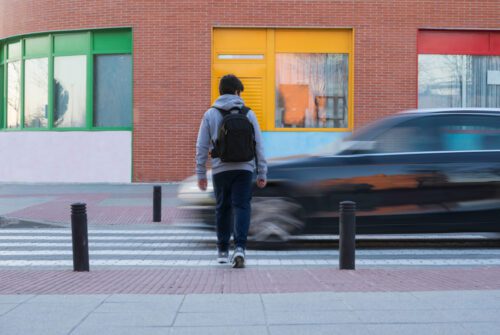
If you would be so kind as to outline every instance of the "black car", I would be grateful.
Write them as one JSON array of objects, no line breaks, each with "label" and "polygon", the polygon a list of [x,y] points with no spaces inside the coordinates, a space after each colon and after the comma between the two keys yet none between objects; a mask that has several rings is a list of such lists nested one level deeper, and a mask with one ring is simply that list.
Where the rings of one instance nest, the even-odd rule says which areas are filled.
[{"label": "black car", "polygon": [[[500,231],[500,109],[441,109],[437,110],[417,110],[400,113],[378,121],[364,128],[342,141],[328,145],[320,154],[275,161],[269,165],[268,186],[263,189],[255,188],[252,203],[252,221],[249,235],[260,241],[275,239],[287,240],[291,234],[338,233],[338,210],[340,201],[350,200],[356,202],[357,232],[366,234],[380,233],[466,232]],[[192,177],[181,186],[178,196],[190,202],[190,207],[201,213],[211,213],[213,209],[213,195],[195,190],[196,179]]]}]

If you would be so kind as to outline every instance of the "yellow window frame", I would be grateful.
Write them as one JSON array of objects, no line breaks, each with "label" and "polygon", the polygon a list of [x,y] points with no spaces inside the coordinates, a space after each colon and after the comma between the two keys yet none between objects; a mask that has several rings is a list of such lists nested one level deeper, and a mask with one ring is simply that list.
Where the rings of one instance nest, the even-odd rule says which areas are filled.
[{"label": "yellow window frame", "polygon": [[[233,73],[239,76],[257,78],[263,78],[262,85],[262,101],[257,101],[256,97],[249,97],[256,106],[255,110],[262,130],[277,132],[347,132],[353,130],[354,110],[354,30],[350,28],[244,28],[214,27],[212,31],[212,58],[211,63],[212,75],[212,101],[218,97],[218,80],[224,73]],[[277,53],[339,53],[348,54],[348,95],[347,102],[348,128],[275,128],[275,114],[276,110],[275,101],[275,61]],[[246,92],[242,93],[246,102],[245,96]]]}]

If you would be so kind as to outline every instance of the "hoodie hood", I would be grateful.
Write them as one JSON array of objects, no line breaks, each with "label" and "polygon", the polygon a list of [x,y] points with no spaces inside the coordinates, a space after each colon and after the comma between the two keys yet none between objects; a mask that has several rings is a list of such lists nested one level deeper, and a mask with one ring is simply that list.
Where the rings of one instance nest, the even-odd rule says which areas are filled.
[{"label": "hoodie hood", "polygon": [[244,103],[241,97],[236,95],[229,94],[225,94],[218,97],[216,101],[214,102],[213,106],[228,111],[236,107],[241,109],[244,105]]}]

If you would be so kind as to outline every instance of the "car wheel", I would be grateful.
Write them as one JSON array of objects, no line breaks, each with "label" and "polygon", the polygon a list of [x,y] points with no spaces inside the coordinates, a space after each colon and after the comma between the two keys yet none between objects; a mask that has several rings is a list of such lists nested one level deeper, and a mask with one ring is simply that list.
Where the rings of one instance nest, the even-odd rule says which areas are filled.
[{"label": "car wheel", "polygon": [[252,200],[252,208],[251,223],[249,231],[249,235],[252,240],[259,242],[277,242],[287,241],[291,235],[298,233],[304,228],[304,222],[302,218],[303,207],[291,198],[281,197],[254,197]]}]

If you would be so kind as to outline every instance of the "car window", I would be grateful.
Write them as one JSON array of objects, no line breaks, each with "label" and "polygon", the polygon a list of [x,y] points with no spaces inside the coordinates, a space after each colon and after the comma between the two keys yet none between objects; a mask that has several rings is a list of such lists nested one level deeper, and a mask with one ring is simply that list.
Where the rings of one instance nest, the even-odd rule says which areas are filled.
[{"label": "car window", "polygon": [[444,151],[482,150],[500,150],[500,117],[483,115],[462,115],[457,117],[444,117],[440,121],[439,131]]},{"label": "car window", "polygon": [[374,151],[378,153],[414,152],[425,151],[437,151],[441,150],[441,143],[438,134],[438,130],[435,123],[431,122],[431,117],[419,117],[394,126],[375,138],[375,142]]},{"label": "car window", "polygon": [[429,115],[410,120],[394,126],[375,138],[375,152],[382,153],[413,152],[436,151],[456,151],[479,150],[500,150],[500,116],[482,115],[455,115]]}]

